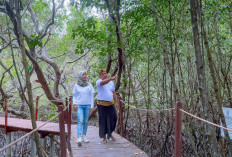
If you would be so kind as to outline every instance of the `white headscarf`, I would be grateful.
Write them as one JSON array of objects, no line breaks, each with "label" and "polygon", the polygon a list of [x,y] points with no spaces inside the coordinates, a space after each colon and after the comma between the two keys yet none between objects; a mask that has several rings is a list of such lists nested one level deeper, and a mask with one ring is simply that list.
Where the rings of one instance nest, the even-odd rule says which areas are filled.
[{"label": "white headscarf", "polygon": [[89,80],[83,80],[82,77],[84,73],[87,73],[84,71],[80,71],[77,75],[77,84],[83,87],[87,86],[89,84],[88,81]]}]

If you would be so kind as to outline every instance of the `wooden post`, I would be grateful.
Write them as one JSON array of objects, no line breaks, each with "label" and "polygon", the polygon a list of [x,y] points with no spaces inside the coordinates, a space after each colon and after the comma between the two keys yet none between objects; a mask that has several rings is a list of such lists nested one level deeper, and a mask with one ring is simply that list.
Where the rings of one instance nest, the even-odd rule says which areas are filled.
[{"label": "wooden post", "polygon": [[182,104],[181,102],[177,102],[176,104],[175,113],[176,111],[175,118],[175,157],[181,157],[182,147],[181,132],[181,113],[180,109],[182,108]]},{"label": "wooden post", "polygon": [[36,106],[35,115],[35,119],[37,122],[38,114],[38,108],[39,96],[37,96],[36,101]]},{"label": "wooden post", "polygon": [[59,122],[60,134],[61,150],[61,157],[66,157],[66,141],[65,130],[64,115],[63,108],[63,104],[59,104],[61,105],[58,105],[58,112],[60,113],[59,118]]}]

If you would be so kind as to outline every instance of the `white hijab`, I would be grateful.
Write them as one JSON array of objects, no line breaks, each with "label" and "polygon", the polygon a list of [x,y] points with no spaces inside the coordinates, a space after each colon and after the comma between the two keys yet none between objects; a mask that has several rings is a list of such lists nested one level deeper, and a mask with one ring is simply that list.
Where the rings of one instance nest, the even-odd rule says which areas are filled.
[{"label": "white hijab", "polygon": [[87,86],[89,84],[88,80],[83,80],[82,77],[84,73],[87,73],[84,71],[80,71],[77,75],[77,84],[83,87]]}]

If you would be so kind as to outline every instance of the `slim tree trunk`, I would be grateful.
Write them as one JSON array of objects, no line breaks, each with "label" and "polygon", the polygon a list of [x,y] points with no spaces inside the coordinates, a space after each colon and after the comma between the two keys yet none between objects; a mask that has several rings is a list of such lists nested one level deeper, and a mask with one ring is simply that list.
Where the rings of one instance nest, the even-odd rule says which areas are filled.
[{"label": "slim tree trunk", "polygon": [[149,111],[151,107],[151,101],[150,86],[150,46],[151,45],[147,44],[147,48],[148,46],[147,51],[147,107],[146,105],[147,110],[148,110],[146,114],[147,114],[147,127],[149,130],[150,122],[150,115]]},{"label": "slim tree trunk", "polygon": [[[106,45],[108,50],[107,51],[107,63],[106,72],[109,73],[111,67],[112,61],[111,55],[109,51],[109,50],[111,44],[111,40],[110,42],[109,38],[111,34],[111,33],[108,28],[108,24],[105,16],[103,12],[102,11],[102,15],[105,23],[106,31],[107,41],[107,45]],[[112,20],[110,16],[109,19],[110,24]]]},{"label": "slim tree trunk", "polygon": [[[138,121],[138,124],[137,122],[139,129],[138,129],[139,131],[139,144],[141,147],[142,141],[142,121],[141,116],[139,110],[136,110],[136,113],[137,117],[136,117]],[[134,86],[132,82],[131,74],[129,74],[129,81],[131,82],[131,86],[129,87],[131,87],[131,91],[133,98],[133,105],[134,103],[137,109],[139,107],[138,104],[137,98],[135,92],[136,94]]]},{"label": "slim tree trunk", "polygon": [[[204,41],[204,45],[206,49],[208,61],[208,65],[210,70],[211,77],[212,77],[214,92],[218,106],[218,110],[221,121],[224,127],[226,127],[226,124],[224,115],[222,110],[223,104],[221,93],[220,89],[219,88],[215,72],[213,59],[211,53],[209,46],[208,38],[207,38],[204,26],[203,20],[201,17],[202,33]],[[230,147],[230,149],[228,149],[229,156],[231,156],[232,146],[230,141],[231,141],[227,130],[224,130],[227,142],[229,143]],[[200,16],[204,17],[203,16],[202,11],[200,6]]]},{"label": "slim tree trunk", "polygon": [[[204,60],[202,56],[199,33],[198,27],[197,12],[197,0],[189,0],[190,9],[191,19],[192,29],[194,45],[195,55],[196,61],[196,65],[198,77],[198,87],[199,89],[202,106],[198,106],[198,109],[200,110],[201,116],[202,114],[204,118],[212,122],[213,121],[212,116],[210,113],[208,98],[208,93],[206,83],[206,79],[204,69]],[[206,125],[205,129],[202,130],[205,132],[203,132],[205,139],[205,141],[203,142],[207,142],[203,144],[204,146],[208,145],[212,146],[210,147],[212,152],[211,156],[218,156],[222,155],[219,152],[218,147],[218,143],[216,139],[216,134],[214,129],[215,128],[207,125]],[[205,137],[206,133],[207,134],[209,135],[209,139],[210,141],[207,140],[208,138]],[[203,111],[200,109],[203,108]]]},{"label": "slim tree trunk", "polygon": [[[32,125],[33,129],[36,129],[37,127],[35,119],[34,111],[33,98],[32,89],[31,85],[29,72],[28,69],[28,63],[26,57],[25,47],[23,37],[23,35],[21,23],[20,3],[22,2],[18,1],[18,3],[16,3],[17,21],[17,28],[19,36],[19,43],[21,51],[22,57],[22,61],[25,73],[26,80],[26,84],[28,96],[28,105],[30,110]],[[34,133],[36,146],[37,148],[37,152],[39,157],[42,157],[42,153],[40,147],[39,137],[38,132],[36,132]]]},{"label": "slim tree trunk", "polygon": [[159,34],[159,38],[161,43],[161,46],[163,51],[164,59],[164,63],[167,67],[169,74],[169,75],[171,79],[171,88],[173,88],[174,94],[176,98],[173,103],[171,99],[171,105],[173,108],[173,105],[176,100],[176,99],[180,99],[179,93],[177,87],[175,80],[174,74],[172,70],[172,68],[170,62],[170,61],[167,50],[167,45],[164,39],[163,34],[161,30],[160,22],[158,18],[157,12],[155,6],[154,0],[151,0],[152,8],[153,13],[155,21],[156,21],[156,26]]},{"label": "slim tree trunk", "polygon": [[124,49],[124,44],[121,33],[120,22],[120,16],[119,12],[120,8],[120,2],[122,1],[118,0],[117,0],[116,4],[116,8],[115,10],[116,16],[114,15],[111,7],[109,3],[109,0],[105,0],[106,5],[109,13],[109,15],[115,24],[115,33],[116,33],[118,48],[117,46],[118,54],[118,72],[116,84],[115,89],[117,91],[119,89],[121,80],[121,75],[123,68],[123,55],[125,48]]}]

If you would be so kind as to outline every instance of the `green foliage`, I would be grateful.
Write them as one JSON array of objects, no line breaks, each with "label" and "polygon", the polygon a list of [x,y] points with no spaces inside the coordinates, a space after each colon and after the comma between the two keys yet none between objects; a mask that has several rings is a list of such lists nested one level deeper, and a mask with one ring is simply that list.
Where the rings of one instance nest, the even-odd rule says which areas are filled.
[{"label": "green foliage", "polygon": [[39,12],[47,8],[48,6],[49,5],[42,0],[36,0],[34,4],[33,2],[34,6],[33,4],[33,10],[35,10],[35,12]]},{"label": "green foliage", "polygon": [[31,48],[35,47],[36,46],[42,47],[42,42],[40,40],[40,36],[32,35],[31,34],[30,38],[27,38],[25,39],[29,41],[29,45],[27,45]]},{"label": "green foliage", "polygon": [[[56,109],[56,105],[54,104],[49,105],[51,106],[51,110],[52,112],[47,115],[47,119],[51,119],[54,115],[55,116]],[[55,118],[53,121],[57,121]]]},{"label": "green foliage", "polygon": [[29,72],[33,69],[32,68],[31,66],[28,66],[28,70]]}]

